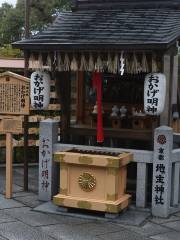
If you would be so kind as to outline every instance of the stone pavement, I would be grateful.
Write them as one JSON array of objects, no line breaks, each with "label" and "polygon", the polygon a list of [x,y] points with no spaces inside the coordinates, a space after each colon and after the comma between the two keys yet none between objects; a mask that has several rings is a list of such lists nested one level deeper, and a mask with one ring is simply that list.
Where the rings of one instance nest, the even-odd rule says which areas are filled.
[{"label": "stone pavement", "polygon": [[3,194],[5,181],[5,169],[0,167],[0,240],[78,240],[154,240],[180,240],[180,212],[173,215],[168,219],[153,218],[150,216],[145,219],[146,212],[131,208],[126,212],[121,215],[121,221],[108,220],[103,218],[85,217],[71,214],[70,216],[65,216],[60,213],[56,214],[38,212],[33,209],[38,209],[43,204],[38,201],[37,192],[37,168],[30,168],[29,172],[30,190],[29,192],[23,192],[22,185],[23,181],[22,174],[22,168],[14,168],[14,190],[13,199],[9,200],[5,199]]}]

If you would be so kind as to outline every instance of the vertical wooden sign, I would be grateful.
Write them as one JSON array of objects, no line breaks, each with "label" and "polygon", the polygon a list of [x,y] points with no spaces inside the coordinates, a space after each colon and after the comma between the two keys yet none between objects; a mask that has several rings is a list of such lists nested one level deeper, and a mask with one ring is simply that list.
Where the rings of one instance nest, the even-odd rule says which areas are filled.
[{"label": "vertical wooden sign", "polygon": [[29,98],[30,86],[29,79],[19,75],[10,72],[6,72],[0,75],[0,114],[17,115],[29,115]]},{"label": "vertical wooden sign", "polygon": [[25,115],[29,115],[30,108],[29,107],[30,99],[29,101],[30,89],[30,83],[29,79],[11,72],[6,72],[0,75],[0,115],[1,113],[0,120],[0,133],[6,134],[6,193],[5,195],[8,199],[12,197],[12,192],[13,176],[12,172],[13,154],[13,143],[12,134],[19,134],[23,132],[22,124],[22,120],[21,116]]}]

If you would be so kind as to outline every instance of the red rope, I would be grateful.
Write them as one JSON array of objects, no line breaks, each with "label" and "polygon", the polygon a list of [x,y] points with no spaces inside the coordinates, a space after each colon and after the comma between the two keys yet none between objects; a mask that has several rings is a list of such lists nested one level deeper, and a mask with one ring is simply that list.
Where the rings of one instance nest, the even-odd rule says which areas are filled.
[{"label": "red rope", "polygon": [[97,93],[97,106],[98,110],[97,121],[97,142],[100,143],[104,142],[104,134],[103,125],[102,108],[102,74],[97,72],[95,72],[93,73],[92,82],[93,88],[96,89]]}]

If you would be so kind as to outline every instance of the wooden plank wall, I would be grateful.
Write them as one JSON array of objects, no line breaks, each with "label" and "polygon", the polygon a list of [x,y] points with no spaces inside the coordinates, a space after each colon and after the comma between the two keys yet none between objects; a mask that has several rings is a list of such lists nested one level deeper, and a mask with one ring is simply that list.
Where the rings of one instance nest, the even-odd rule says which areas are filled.
[{"label": "wooden plank wall", "polygon": [[[29,119],[29,146],[31,147],[35,146],[39,146],[39,125],[40,121],[50,118],[56,120],[60,121],[60,116],[61,106],[58,102],[58,98],[55,89],[55,82],[53,79],[51,82],[51,89],[50,98],[51,96],[50,104],[47,110],[39,111],[31,109]],[[74,76],[71,80],[71,120],[75,120],[76,118],[76,79]],[[24,143],[23,136],[24,135],[13,136],[13,137],[13,146],[16,147],[22,147]],[[0,134],[0,148],[5,147],[6,145],[5,135]],[[60,130],[59,128],[59,132],[60,134]]]}]

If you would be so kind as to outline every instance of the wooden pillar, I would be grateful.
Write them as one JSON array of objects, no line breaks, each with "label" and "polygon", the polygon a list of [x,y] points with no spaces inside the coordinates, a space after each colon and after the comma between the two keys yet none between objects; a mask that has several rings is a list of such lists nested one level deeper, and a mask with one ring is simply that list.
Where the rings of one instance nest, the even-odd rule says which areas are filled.
[{"label": "wooden pillar", "polygon": [[[24,118],[24,191],[28,191],[28,137],[28,124],[29,120],[27,115],[25,115]],[[28,39],[30,36],[30,0],[25,0],[25,39]],[[28,77],[29,59],[29,55],[28,51],[24,51],[24,76],[27,77]]]},{"label": "wooden pillar", "polygon": [[12,133],[7,133],[6,136],[6,193],[5,195],[7,199],[13,198],[12,197],[12,169],[13,153],[13,148]]},{"label": "wooden pillar", "polygon": [[84,122],[84,115],[85,95],[85,91],[84,76],[84,72],[80,71],[77,74],[77,121],[79,124],[83,124]]},{"label": "wooden pillar", "polygon": [[69,136],[70,118],[70,114],[71,108],[70,110],[71,102],[71,85],[70,76],[70,72],[57,72],[56,75],[56,89],[59,96],[59,98],[61,106],[61,114],[60,112],[61,118],[61,142],[66,143],[70,142],[69,141]]},{"label": "wooden pillar", "polygon": [[177,97],[178,81],[178,54],[174,56],[173,59],[173,73],[172,82],[173,80],[172,85],[172,96],[171,98],[172,104],[177,104]]},{"label": "wooden pillar", "polygon": [[176,46],[174,46],[165,53],[163,57],[163,71],[166,76],[166,99],[164,112],[161,114],[160,121],[160,125],[166,125],[170,126],[172,122],[172,105],[177,103],[177,95],[178,75],[178,50]]},{"label": "wooden pillar", "polygon": [[[29,117],[30,116],[26,115],[24,117],[24,191],[28,191],[28,161],[29,163],[28,156],[28,141],[29,137],[28,133],[29,125]],[[24,67],[24,76],[27,77],[29,76],[29,53],[28,51],[24,51],[24,60],[25,58]]]},{"label": "wooden pillar", "polygon": [[165,107],[163,112],[160,117],[160,125],[166,125],[168,126],[170,122],[169,116],[170,106],[170,92],[169,88],[170,90],[171,74],[171,57],[169,53],[165,53],[163,57],[163,71],[166,77],[166,92]]},{"label": "wooden pillar", "polygon": [[174,123],[177,124],[177,121],[173,121],[173,112],[178,110],[177,103],[179,102],[177,101],[178,95],[178,54],[177,54],[173,56],[172,57],[172,81],[170,91],[171,89],[171,97],[170,114],[170,125],[174,127]]}]

